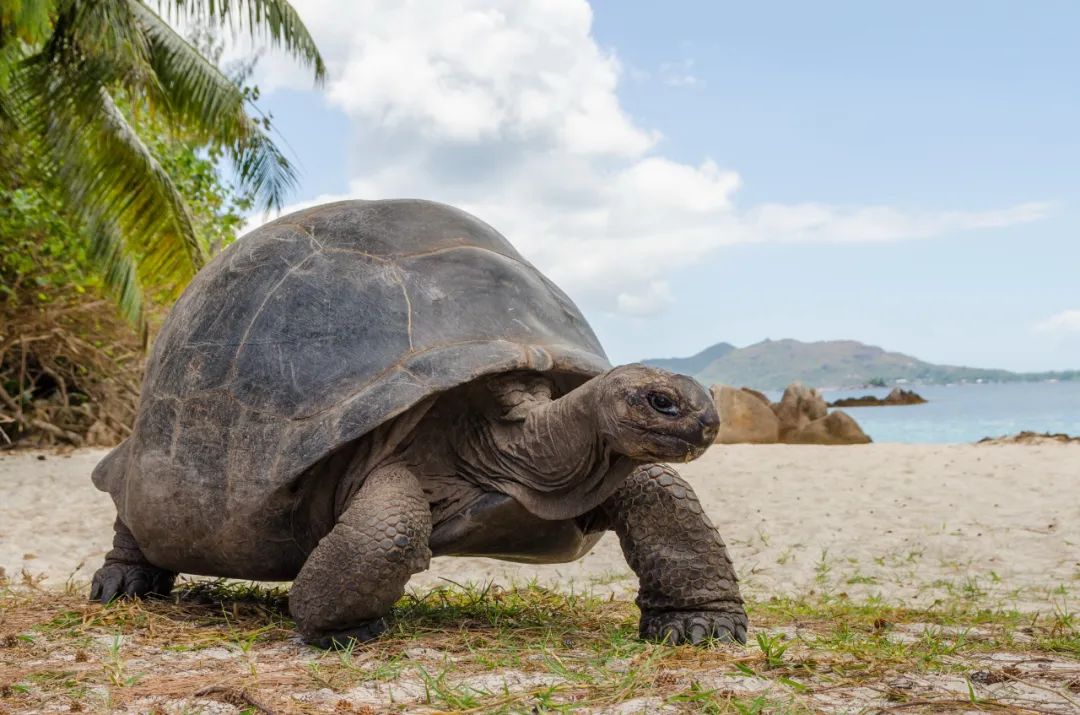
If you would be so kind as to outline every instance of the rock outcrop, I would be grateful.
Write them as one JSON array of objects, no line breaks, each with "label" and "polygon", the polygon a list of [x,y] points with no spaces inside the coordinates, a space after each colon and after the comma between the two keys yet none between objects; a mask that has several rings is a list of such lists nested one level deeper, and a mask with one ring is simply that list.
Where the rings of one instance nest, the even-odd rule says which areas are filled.
[{"label": "rock outcrop", "polygon": [[775,443],[835,445],[868,443],[872,441],[852,418],[844,412],[836,411],[829,413],[827,403],[816,390],[794,382],[784,392],[780,402],[771,403],[763,393],[745,387],[741,389],[726,385],[713,385],[709,388],[722,422],[715,442],[723,444],[736,444],[740,443],[767,444]]},{"label": "rock outcrop", "polygon": [[983,445],[1020,444],[1025,445],[1060,444],[1069,444],[1080,445],[1080,435],[1074,436],[1063,433],[1038,433],[1031,431],[1023,431],[1014,435],[995,437],[986,437],[979,440],[976,444]]},{"label": "rock outcrop", "polygon": [[810,423],[789,437],[786,442],[792,444],[843,445],[866,444],[872,441],[864,432],[853,418],[841,411],[834,411],[823,417]]},{"label": "rock outcrop", "polygon": [[788,441],[789,437],[798,432],[811,423],[826,416],[828,411],[827,404],[817,391],[797,382],[788,386],[779,402],[772,405],[772,410],[780,422],[780,441]]},{"label": "rock outcrop", "polygon": [[896,387],[884,398],[880,398],[870,395],[860,397],[844,398],[829,403],[829,407],[855,407],[878,406],[896,406],[920,404],[926,403],[927,400],[913,391]]},{"label": "rock outcrop", "polygon": [[760,398],[749,391],[725,385],[713,385],[709,388],[722,422],[715,442],[725,444],[747,443],[768,444],[779,442],[780,423],[763,394]]},{"label": "rock outcrop", "polygon": [[762,392],[745,386],[739,389],[744,392],[756,398],[771,408],[771,402],[767,396]]}]

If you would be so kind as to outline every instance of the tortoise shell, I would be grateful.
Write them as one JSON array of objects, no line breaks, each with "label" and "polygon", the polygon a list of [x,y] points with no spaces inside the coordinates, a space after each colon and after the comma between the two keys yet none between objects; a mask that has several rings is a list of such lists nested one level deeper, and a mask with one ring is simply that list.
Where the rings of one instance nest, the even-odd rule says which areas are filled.
[{"label": "tortoise shell", "polygon": [[[467,213],[442,204],[418,200],[352,201],[321,205],[281,217],[238,239],[200,271],[166,318],[150,353],[133,433],[94,470],[94,484],[114,497],[119,514],[151,557],[166,530],[182,530],[192,553],[236,540],[241,533],[259,534],[262,540],[284,529],[295,506],[296,481],[315,463],[432,396],[485,375],[515,370],[535,370],[587,379],[611,367],[595,335],[574,303],[491,227]],[[196,568],[195,572],[229,571],[239,554],[221,554],[222,566]],[[250,543],[253,554],[266,546]],[[283,544],[295,537],[280,533]]]}]

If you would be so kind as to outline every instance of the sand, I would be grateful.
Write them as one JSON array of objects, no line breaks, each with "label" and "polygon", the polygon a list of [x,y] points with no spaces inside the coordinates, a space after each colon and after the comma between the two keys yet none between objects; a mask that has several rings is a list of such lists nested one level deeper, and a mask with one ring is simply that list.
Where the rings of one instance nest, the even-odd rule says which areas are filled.
[{"label": "sand", "polygon": [[[826,591],[926,606],[944,594],[972,594],[1026,610],[1051,610],[1080,584],[1080,444],[916,445],[875,444],[849,447],[718,445],[697,462],[681,467],[730,547],[745,593],[753,598]],[[69,580],[87,581],[110,544],[114,511],[109,497],[94,490],[88,475],[105,450],[79,450],[65,454],[19,451],[0,454],[0,565],[14,581],[22,573],[45,578],[44,585],[59,587]],[[412,579],[415,588],[438,583],[493,580],[505,585],[534,579],[566,588],[631,594],[636,584],[620,552],[617,540],[609,533],[592,553],[572,564],[541,566],[512,564],[485,559],[437,558],[429,571]]]}]

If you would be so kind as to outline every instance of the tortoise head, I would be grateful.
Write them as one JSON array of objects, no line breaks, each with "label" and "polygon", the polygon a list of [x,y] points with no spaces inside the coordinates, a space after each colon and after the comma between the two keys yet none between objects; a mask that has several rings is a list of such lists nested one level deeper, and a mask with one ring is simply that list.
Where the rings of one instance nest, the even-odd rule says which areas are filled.
[{"label": "tortoise head", "polygon": [[700,383],[689,377],[638,364],[632,364],[616,368],[602,375],[598,413],[601,432],[615,451],[640,461],[689,461],[700,456],[716,437],[720,421],[714,402]]}]

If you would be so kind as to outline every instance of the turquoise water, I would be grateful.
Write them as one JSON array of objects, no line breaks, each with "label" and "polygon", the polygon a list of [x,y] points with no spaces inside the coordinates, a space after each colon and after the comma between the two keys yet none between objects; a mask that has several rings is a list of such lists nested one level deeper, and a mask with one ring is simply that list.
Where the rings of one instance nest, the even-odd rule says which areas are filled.
[{"label": "turquoise water", "polygon": [[[846,412],[854,417],[875,442],[928,443],[974,442],[984,437],[1013,434],[1025,430],[1040,432],[1062,432],[1080,436],[1080,381],[1055,383],[970,384],[945,386],[925,385],[904,386],[914,390],[928,400],[927,404],[909,406],[845,408]],[[869,388],[849,390],[823,390],[822,394],[828,402],[843,397],[872,394],[883,398],[890,390]]]}]

